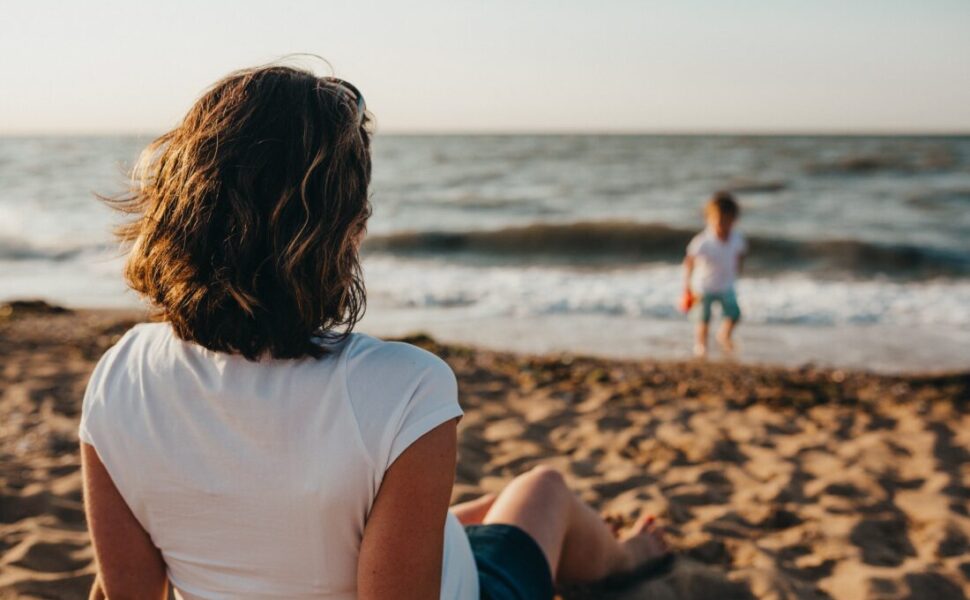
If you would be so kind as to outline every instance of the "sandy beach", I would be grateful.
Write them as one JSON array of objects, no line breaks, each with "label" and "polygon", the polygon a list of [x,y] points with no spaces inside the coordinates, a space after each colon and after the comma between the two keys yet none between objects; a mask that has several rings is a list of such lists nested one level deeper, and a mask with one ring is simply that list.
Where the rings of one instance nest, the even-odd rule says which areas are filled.
[{"label": "sandy beach", "polygon": [[[444,357],[456,371],[466,415],[460,426],[460,460],[454,501],[500,489],[511,477],[541,463],[560,468],[578,494],[604,512],[629,525],[643,510],[655,513],[666,525],[677,556],[663,571],[593,589],[563,591],[566,599],[909,599],[946,600],[967,598],[970,586],[970,374],[889,376],[836,370],[792,369],[713,363],[606,360],[565,355],[519,355],[441,344],[420,336],[408,339]],[[85,382],[100,354],[141,317],[138,313],[111,311],[61,311],[42,306],[0,306],[0,598],[84,598],[94,575],[93,556],[84,524],[76,429]]]}]

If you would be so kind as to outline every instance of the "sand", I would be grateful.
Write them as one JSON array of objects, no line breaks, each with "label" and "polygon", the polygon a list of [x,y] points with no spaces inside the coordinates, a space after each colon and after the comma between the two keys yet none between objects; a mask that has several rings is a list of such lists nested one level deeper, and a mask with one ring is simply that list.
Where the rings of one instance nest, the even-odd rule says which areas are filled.
[{"label": "sand", "polygon": [[[941,376],[886,376],[829,370],[772,368],[710,363],[602,360],[561,355],[526,356],[441,344],[422,337],[410,339],[444,357],[457,372],[466,416],[460,427],[460,462],[454,500],[500,489],[511,477],[541,463],[557,466],[584,499],[629,524],[642,511],[655,512],[666,525],[677,556],[662,572],[593,589],[565,590],[564,598],[655,599],[960,599],[970,592],[970,373]],[[76,429],[84,384],[97,359],[141,315],[106,311],[55,312],[44,306],[0,309],[0,598],[84,598],[95,569],[82,509]]]}]

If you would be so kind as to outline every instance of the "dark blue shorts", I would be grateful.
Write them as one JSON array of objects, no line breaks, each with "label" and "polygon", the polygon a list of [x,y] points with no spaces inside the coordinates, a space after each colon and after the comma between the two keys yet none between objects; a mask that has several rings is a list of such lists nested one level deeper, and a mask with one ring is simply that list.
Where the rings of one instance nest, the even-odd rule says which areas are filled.
[{"label": "dark blue shorts", "polygon": [[465,527],[478,569],[480,586],[480,596],[482,600],[552,600],[554,596],[553,576],[546,557],[534,539],[519,527],[503,524],[471,525]]}]

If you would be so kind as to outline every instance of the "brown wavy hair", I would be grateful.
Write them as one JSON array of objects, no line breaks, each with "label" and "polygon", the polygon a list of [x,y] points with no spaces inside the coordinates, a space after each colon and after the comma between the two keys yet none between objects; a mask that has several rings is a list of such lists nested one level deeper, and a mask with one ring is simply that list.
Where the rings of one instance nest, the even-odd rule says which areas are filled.
[{"label": "brown wavy hair", "polygon": [[118,229],[117,236],[130,247],[125,273],[128,284],[152,304],[156,318],[170,322],[177,335],[211,350],[241,354],[252,361],[267,354],[277,359],[319,356],[327,352],[319,337],[345,337],[364,313],[365,298],[358,249],[371,211],[367,191],[371,175],[370,118],[349,88],[333,78],[320,77],[299,68],[275,65],[236,71],[216,83],[198,99],[178,126],[147,146],[134,169],[130,194],[109,201],[117,208],[136,217]]}]

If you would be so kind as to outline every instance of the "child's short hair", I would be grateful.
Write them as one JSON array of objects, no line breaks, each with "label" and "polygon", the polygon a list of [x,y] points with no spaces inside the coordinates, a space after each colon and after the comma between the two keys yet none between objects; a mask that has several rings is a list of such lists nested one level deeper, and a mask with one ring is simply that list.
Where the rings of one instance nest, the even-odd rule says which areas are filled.
[{"label": "child's short hair", "polygon": [[705,207],[705,214],[710,215],[724,216],[733,219],[737,219],[740,215],[740,206],[732,194],[725,191],[718,191],[710,198]]}]

